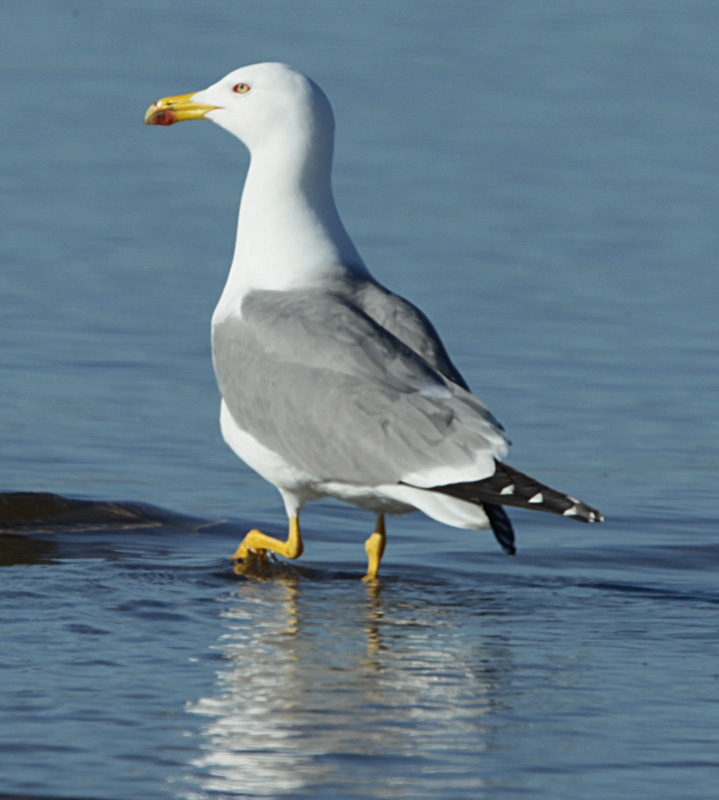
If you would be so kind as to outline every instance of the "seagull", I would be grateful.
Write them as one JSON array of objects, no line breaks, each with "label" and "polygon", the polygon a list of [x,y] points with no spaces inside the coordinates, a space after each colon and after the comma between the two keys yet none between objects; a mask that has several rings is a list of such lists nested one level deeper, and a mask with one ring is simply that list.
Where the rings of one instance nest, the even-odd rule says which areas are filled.
[{"label": "seagull", "polygon": [[376,514],[374,530],[365,543],[368,565],[364,581],[375,581],[386,543],[385,515],[419,511],[444,524],[467,529],[491,528],[505,553],[515,554],[515,535],[504,505],[550,512],[585,522],[603,521],[601,514],[581,501],[538,482],[503,462],[509,443],[501,424],[469,389],[429,319],[416,306],[384,287],[371,275],[340,219],[330,186],[335,120],[327,96],[314,81],[283,63],[261,63],[237,69],[203,91],[160,99],[147,110],[144,124],[166,126],[185,120],[206,118],[240,139],[251,155],[240,206],[236,243],[228,279],[212,318],[212,356],[221,396],[220,424],[224,440],[241,459],[280,491],[290,525],[286,542],[253,528],[243,539],[232,559],[239,575],[252,559],[266,561],[268,551],[294,560],[304,552],[298,516],[306,503],[330,496]]}]

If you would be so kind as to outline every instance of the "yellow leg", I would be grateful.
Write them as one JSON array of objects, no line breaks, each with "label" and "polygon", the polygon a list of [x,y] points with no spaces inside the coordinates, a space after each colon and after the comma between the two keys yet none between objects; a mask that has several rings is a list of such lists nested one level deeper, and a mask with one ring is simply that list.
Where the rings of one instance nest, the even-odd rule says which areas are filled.
[{"label": "yellow leg", "polygon": [[375,581],[383,553],[385,548],[386,538],[386,534],[383,514],[379,514],[377,517],[375,532],[366,540],[365,547],[368,557],[368,569],[363,581]]},{"label": "yellow leg", "polygon": [[277,539],[266,535],[257,529],[248,532],[235,553],[231,558],[233,560],[246,559],[252,551],[262,558],[267,550],[274,552],[291,559],[297,559],[303,552],[303,545],[300,532],[298,516],[290,518],[289,527],[289,534],[286,542]]}]

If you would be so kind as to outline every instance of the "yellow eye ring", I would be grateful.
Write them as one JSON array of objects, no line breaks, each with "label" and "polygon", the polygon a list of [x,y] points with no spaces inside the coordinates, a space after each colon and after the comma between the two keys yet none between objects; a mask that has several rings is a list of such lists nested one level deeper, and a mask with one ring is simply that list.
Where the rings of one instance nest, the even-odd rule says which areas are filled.
[{"label": "yellow eye ring", "polygon": [[233,88],[233,92],[240,94],[245,94],[250,90],[250,86],[244,83],[237,83]]}]

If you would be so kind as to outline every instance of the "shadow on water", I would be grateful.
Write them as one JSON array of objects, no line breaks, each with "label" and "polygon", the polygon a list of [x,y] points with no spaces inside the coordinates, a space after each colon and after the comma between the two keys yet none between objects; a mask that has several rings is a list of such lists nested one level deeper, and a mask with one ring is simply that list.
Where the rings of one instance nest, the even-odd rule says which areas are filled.
[{"label": "shadow on water", "polygon": [[211,522],[171,512],[148,504],[125,502],[87,500],[65,497],[50,493],[17,492],[0,494],[0,566],[37,563],[67,556],[84,557],[113,556],[113,543],[120,547],[131,541],[139,543],[141,549],[151,542],[161,543],[163,535],[198,534],[204,532],[229,533],[236,530],[235,526],[222,521]]},{"label": "shadow on water", "polygon": [[86,500],[70,498],[50,493],[16,492],[0,494],[0,531],[22,531],[28,533],[57,532],[113,528],[118,529],[132,529],[169,526],[192,527],[195,519],[174,514],[146,504]]}]

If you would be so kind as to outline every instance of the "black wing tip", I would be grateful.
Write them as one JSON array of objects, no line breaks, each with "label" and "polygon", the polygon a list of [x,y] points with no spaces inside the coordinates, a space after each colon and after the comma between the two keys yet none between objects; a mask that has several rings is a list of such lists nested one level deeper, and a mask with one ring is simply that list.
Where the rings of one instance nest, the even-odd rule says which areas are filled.
[{"label": "black wing tip", "polygon": [[[535,479],[502,462],[495,460],[495,473],[488,478],[478,481],[431,487],[431,490],[440,492],[468,502],[487,506],[512,506],[551,513],[584,522],[601,522],[605,519],[601,513],[574,497],[546,486]],[[495,524],[488,513],[493,529]]]}]

